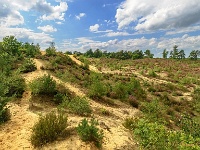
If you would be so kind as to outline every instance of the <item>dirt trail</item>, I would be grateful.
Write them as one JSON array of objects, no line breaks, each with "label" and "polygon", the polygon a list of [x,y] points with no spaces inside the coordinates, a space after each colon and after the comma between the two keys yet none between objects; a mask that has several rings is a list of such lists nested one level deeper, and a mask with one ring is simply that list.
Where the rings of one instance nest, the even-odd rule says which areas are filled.
[{"label": "dirt trail", "polygon": [[[14,149],[18,150],[19,149],[34,149],[30,142],[31,129],[36,121],[38,120],[38,115],[30,111],[29,106],[29,101],[31,97],[31,93],[32,92],[28,91],[24,93],[23,97],[19,103],[9,103],[12,116],[10,121],[0,127],[0,150]],[[93,110],[93,112],[96,112],[96,110],[104,109],[108,111],[112,115],[108,116],[105,116],[94,113],[95,118],[99,120],[100,126],[104,132],[103,150],[111,150],[115,149],[119,150],[123,149],[124,150],[131,150],[136,149],[135,144],[133,140],[130,132],[121,125],[126,117],[134,117],[138,111],[135,109],[125,104],[118,108],[115,108],[100,104],[88,98],[88,99]],[[43,147],[43,149],[52,149],[52,147],[55,149],[61,149],[78,150],[76,149],[85,150],[95,150],[96,148],[91,144],[86,143],[81,141],[76,133],[63,140],[57,141],[53,143]],[[37,70],[30,73],[24,74],[24,77],[27,83],[38,77],[48,74],[48,73],[40,68],[43,66],[42,60],[34,59],[34,60],[37,66]],[[52,76],[53,79],[58,83],[62,84],[77,95],[82,97],[86,96],[81,90],[70,84],[62,81],[56,77]],[[75,128],[78,124],[83,118],[69,113],[68,118],[69,124],[69,128]]]},{"label": "dirt trail", "polygon": [[[75,55],[68,55],[75,63],[79,65],[83,65],[84,64],[73,56]],[[95,72],[100,73],[100,72],[95,66],[89,65],[89,70]]]}]

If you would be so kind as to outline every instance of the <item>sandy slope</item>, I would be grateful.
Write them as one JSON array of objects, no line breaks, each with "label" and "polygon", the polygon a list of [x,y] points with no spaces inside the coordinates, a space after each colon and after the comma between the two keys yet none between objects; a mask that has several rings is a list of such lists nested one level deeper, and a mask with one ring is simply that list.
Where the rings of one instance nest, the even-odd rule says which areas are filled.
[{"label": "sandy slope", "polygon": [[[29,109],[31,95],[32,94],[28,91],[24,93],[22,100],[17,103],[9,103],[12,116],[10,121],[0,126],[0,150],[13,149],[35,149],[31,145],[30,141],[31,129],[34,124],[38,119],[38,115]],[[117,149],[118,150],[130,150],[137,149],[131,135],[128,130],[123,127],[122,123],[126,117],[134,117],[138,111],[131,107],[124,104],[120,104],[120,106],[115,108],[100,104],[90,99],[88,99],[93,110],[95,112],[98,110],[103,108],[109,111],[111,115],[109,116],[104,116],[94,112],[94,117],[99,120],[100,125],[99,127],[103,130],[104,134],[104,138],[103,145],[102,149],[109,150]],[[86,143],[81,141],[74,130],[74,129],[83,118],[72,114],[68,114],[68,121],[69,126],[67,130],[71,129],[70,133],[71,135],[55,142],[47,145],[41,149],[57,149],[80,150],[94,150],[96,149],[94,145],[90,143]],[[24,77],[27,83],[38,77],[42,76],[48,72],[39,69],[43,64],[41,60],[35,59],[35,62],[37,66],[37,70],[30,73],[24,74]],[[52,76],[56,82],[60,83],[66,86],[69,90],[73,91],[77,95],[82,97],[86,95],[81,91],[81,90],[70,84],[65,82],[65,83],[53,76]]]}]

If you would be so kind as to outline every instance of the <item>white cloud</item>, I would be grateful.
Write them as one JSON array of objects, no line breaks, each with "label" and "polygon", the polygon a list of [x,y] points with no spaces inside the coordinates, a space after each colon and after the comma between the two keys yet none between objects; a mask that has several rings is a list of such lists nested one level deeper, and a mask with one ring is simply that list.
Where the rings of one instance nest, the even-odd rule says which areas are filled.
[{"label": "white cloud", "polygon": [[36,27],[39,29],[45,32],[56,32],[58,30],[55,28],[52,27],[54,26],[48,25],[44,26],[42,26]]},{"label": "white cloud", "polygon": [[166,35],[171,35],[175,34],[186,33],[198,31],[200,30],[200,26],[198,25],[196,26],[189,27],[185,28],[182,28],[171,31],[166,32]]},{"label": "white cloud", "polygon": [[48,14],[43,14],[45,15],[41,16],[41,19],[46,20],[60,20],[64,21],[65,19],[64,20],[65,13],[63,12],[67,11],[68,7],[67,3],[65,2],[60,2],[60,5],[55,6],[51,6],[52,11],[53,12],[47,15]]},{"label": "white cloud", "polygon": [[75,16],[77,20],[79,20],[83,17],[87,15],[84,13],[80,13],[80,14]]},{"label": "white cloud", "polygon": [[90,26],[89,30],[90,28],[90,32],[94,32],[98,31],[99,27],[100,27],[99,24],[94,24],[96,25]]},{"label": "white cloud", "polygon": [[48,47],[50,45],[46,42],[52,41],[55,39],[53,38],[48,34],[44,33],[37,33],[32,30],[23,28],[13,28],[1,27],[0,41],[1,40],[6,36],[11,35],[12,35],[16,37],[19,41],[28,42],[32,43],[32,42],[36,44],[37,43],[39,43],[42,49],[44,49]]},{"label": "white cloud", "polygon": [[183,27],[187,27],[194,24],[199,22],[200,20],[200,5],[199,0],[183,0],[179,1],[169,0],[161,0],[163,1],[157,0],[150,1],[148,0],[126,0],[118,7],[117,12],[115,17],[118,24],[118,29],[122,29],[128,26],[134,26],[134,29],[137,30],[151,31],[160,30],[171,29]]},{"label": "white cloud", "polygon": [[155,55],[155,57],[162,57],[161,54],[165,48],[169,51],[171,51],[174,45],[178,45],[178,49],[180,50],[181,49],[185,50],[186,55],[188,56],[191,51],[191,50],[195,50],[199,49],[200,45],[200,36],[192,36],[184,35],[184,36],[177,38],[151,38],[149,39],[144,37],[140,38],[123,40],[113,39],[114,40],[103,41],[93,40],[92,38],[86,37],[82,37],[74,39],[66,40],[69,42],[65,42],[65,48],[63,49],[74,50],[84,52],[90,49],[94,50],[98,48],[98,49],[110,51],[115,51],[124,50],[133,51],[139,49],[145,51],[143,50],[150,49]]},{"label": "white cloud", "polygon": [[122,36],[126,36],[133,35],[126,32],[110,32],[106,34],[103,36],[110,37]]},{"label": "white cloud", "polygon": [[67,11],[68,7],[67,3],[65,2],[60,2],[59,5],[55,6],[54,6],[46,1],[47,0],[33,0],[29,1],[25,0],[17,0],[13,1],[7,0],[1,0],[0,3],[0,25],[5,27],[21,25],[22,24],[24,24],[24,18],[21,13],[21,11],[25,11],[29,12],[31,10],[41,14],[40,19],[45,20],[59,20],[64,21],[65,11]]}]

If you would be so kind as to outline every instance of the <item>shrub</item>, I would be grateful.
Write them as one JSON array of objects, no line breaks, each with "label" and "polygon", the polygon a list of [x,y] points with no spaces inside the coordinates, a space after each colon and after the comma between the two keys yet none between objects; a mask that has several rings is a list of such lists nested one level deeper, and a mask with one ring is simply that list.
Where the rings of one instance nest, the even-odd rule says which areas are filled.
[{"label": "shrub", "polygon": [[10,118],[10,113],[8,107],[6,106],[8,101],[10,100],[7,98],[0,97],[0,124],[5,122],[9,120]]},{"label": "shrub", "polygon": [[105,85],[101,82],[99,81],[94,81],[90,87],[89,90],[89,97],[94,98],[102,98],[102,96],[106,95],[107,89]]},{"label": "shrub", "polygon": [[25,89],[25,82],[24,77],[23,79],[20,75],[16,74],[13,74],[12,76],[1,79],[4,81],[2,81],[4,85],[8,88],[8,92],[7,92],[6,96],[11,97],[11,96],[22,97],[22,95]]},{"label": "shrub", "polygon": [[29,59],[26,59],[22,66],[19,68],[21,70],[19,71],[25,73],[35,71],[37,68],[33,60]]},{"label": "shrub", "polygon": [[132,129],[136,137],[137,138],[138,138],[140,145],[145,149],[163,150],[180,149],[180,150],[185,149],[198,149],[200,148],[196,140],[190,135],[184,133],[180,131],[168,131],[165,127],[164,125],[159,124],[156,122],[149,122],[147,119],[143,118],[144,119],[139,119],[138,121],[133,123],[134,127]]},{"label": "shrub", "polygon": [[67,99],[63,102],[63,106],[65,106],[72,112],[78,115],[85,116],[89,116],[87,115],[91,114],[92,110],[89,104],[89,103],[86,98],[76,97],[74,98],[70,99],[72,100]]},{"label": "shrub", "polygon": [[49,142],[51,142],[57,139],[62,132],[64,131],[67,126],[67,118],[63,113],[59,113],[57,116],[55,112],[51,112],[43,116],[40,117],[38,122],[34,125],[33,130],[32,128],[31,142],[34,147],[39,147]]},{"label": "shrub", "polygon": [[44,75],[44,76],[34,80],[30,83],[30,87],[33,94],[55,94],[56,90],[56,81],[54,81],[52,77],[49,75]]},{"label": "shrub", "polygon": [[79,124],[77,128],[76,127],[78,134],[83,141],[93,141],[97,147],[101,147],[102,145],[103,135],[103,131],[98,129],[96,126],[98,125],[98,121],[96,121],[93,117],[90,121],[90,123],[88,123],[88,121],[85,117]]},{"label": "shrub", "polygon": [[157,77],[158,76],[154,70],[150,70],[148,74],[150,77]]},{"label": "shrub", "polygon": [[127,87],[124,83],[120,82],[118,82],[113,88],[114,97],[112,98],[115,98],[124,99],[128,97],[128,92]]}]

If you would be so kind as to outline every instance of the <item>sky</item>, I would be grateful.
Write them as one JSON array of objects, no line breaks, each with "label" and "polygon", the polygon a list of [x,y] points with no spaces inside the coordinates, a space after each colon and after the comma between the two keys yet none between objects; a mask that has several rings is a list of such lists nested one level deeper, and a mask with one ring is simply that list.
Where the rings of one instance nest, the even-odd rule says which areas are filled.
[{"label": "sky", "polygon": [[85,52],[90,49],[114,52],[122,50],[133,51],[139,49],[144,51],[148,48],[157,57],[161,57],[164,49],[171,51],[174,45],[178,45],[179,50],[184,49],[187,56],[192,50],[200,50],[200,0],[127,0],[29,0],[0,0],[0,41],[2,41],[3,37],[13,35],[21,42],[39,43],[41,47],[44,51],[50,44],[50,42],[55,42],[56,49],[63,52],[68,51],[76,51]]}]

